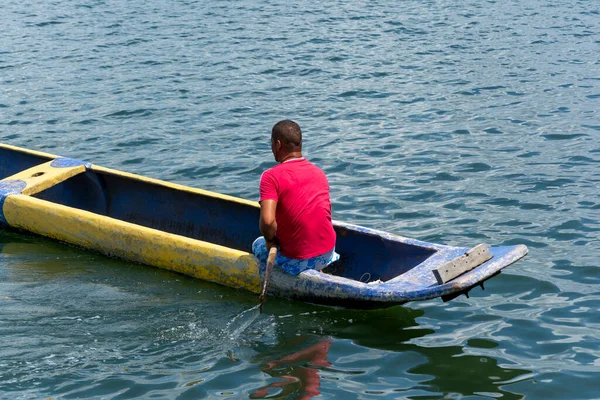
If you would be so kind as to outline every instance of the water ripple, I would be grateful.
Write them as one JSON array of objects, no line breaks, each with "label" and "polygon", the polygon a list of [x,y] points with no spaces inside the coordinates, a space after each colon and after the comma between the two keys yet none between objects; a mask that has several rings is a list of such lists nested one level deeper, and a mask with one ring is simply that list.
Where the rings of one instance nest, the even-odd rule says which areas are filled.
[{"label": "water ripple", "polygon": [[36,238],[0,232],[0,331],[8,344],[0,345],[0,397],[220,397],[229,398],[306,396],[384,398],[415,397],[594,398],[599,388],[597,257],[600,242],[599,145],[598,11],[590,1],[567,5],[540,1],[471,3],[406,1],[400,13],[386,2],[350,3],[281,2],[258,3],[144,2],[26,3],[8,0],[0,17],[4,30],[1,68],[0,142],[87,160],[96,164],[256,200],[260,173],[274,164],[267,139],[273,122],[283,118],[297,119],[304,129],[304,153],[329,174],[335,219],[456,246],[485,241],[494,244],[527,244],[531,255],[477,290],[450,303],[431,301],[371,314],[273,300],[269,314],[250,324],[237,341],[228,340],[227,322],[256,303],[254,296],[82,252]]}]

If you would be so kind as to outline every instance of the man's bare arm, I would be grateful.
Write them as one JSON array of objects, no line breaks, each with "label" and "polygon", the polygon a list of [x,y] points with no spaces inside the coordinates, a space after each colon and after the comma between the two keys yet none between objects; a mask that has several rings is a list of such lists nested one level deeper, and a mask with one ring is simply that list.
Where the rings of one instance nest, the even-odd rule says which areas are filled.
[{"label": "man's bare arm", "polygon": [[260,202],[261,209],[259,223],[259,228],[262,234],[267,242],[267,248],[271,248],[270,247],[274,242],[277,231],[277,223],[275,217],[276,213],[277,201],[273,200],[264,200]]}]

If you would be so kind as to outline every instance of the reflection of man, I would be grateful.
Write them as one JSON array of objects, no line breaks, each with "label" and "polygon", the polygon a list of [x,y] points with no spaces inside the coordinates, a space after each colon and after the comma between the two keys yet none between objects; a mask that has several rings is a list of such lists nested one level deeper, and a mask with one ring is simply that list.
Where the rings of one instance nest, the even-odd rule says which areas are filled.
[{"label": "reflection of man", "polygon": [[302,133],[297,123],[287,120],[279,122],[273,127],[271,137],[271,149],[275,159],[279,164],[263,173],[260,180],[260,201],[261,211],[259,225],[263,237],[257,239],[253,244],[253,251],[262,263],[266,262],[268,251],[273,245],[279,245],[279,251],[276,262],[285,272],[295,275],[306,269],[320,270],[340,257],[335,251],[336,235],[332,225],[331,206],[328,181],[323,171],[302,156]]},{"label": "reflection of man", "polygon": [[310,368],[310,366],[321,367],[327,367],[331,365],[326,359],[328,351],[332,341],[331,339],[320,338],[319,342],[304,349],[275,361],[268,362],[263,370],[272,376],[282,378],[283,381],[276,382],[259,389],[249,396],[252,398],[264,398],[269,396],[269,389],[282,389],[277,397],[287,397],[293,394],[299,395],[298,399],[303,400],[307,400],[320,394],[320,383],[319,368]]}]

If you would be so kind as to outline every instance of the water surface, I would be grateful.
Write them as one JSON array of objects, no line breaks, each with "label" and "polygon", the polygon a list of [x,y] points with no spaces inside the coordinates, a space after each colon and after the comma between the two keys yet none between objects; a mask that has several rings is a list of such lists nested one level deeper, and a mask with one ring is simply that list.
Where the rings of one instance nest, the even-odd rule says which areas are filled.
[{"label": "water surface", "polygon": [[305,154],[329,174],[335,219],[448,245],[527,244],[531,254],[471,294],[448,303],[434,300],[378,311],[341,310],[270,298],[261,316],[247,311],[258,303],[254,295],[101,256],[39,238],[0,231],[0,398],[18,398],[190,398],[406,398],[599,399],[600,345],[600,276],[597,259],[600,249],[600,101],[600,6],[597,2],[489,1],[310,2],[256,1],[164,1],[84,0],[41,2],[7,0],[0,14],[0,142],[89,161],[96,164],[255,200],[260,173],[273,164],[269,146],[270,127],[283,117],[298,120],[305,134]]}]

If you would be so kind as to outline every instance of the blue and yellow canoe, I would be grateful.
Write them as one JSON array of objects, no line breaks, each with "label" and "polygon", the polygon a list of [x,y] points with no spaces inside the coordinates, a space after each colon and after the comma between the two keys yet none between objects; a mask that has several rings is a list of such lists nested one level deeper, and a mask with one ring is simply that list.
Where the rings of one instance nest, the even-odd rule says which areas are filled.
[{"label": "blue and yellow canoe", "polygon": [[[77,160],[0,144],[0,227],[22,230],[120,258],[174,271],[196,278],[259,293],[264,269],[251,253],[251,243],[259,235],[258,226],[259,208],[256,202],[166,182],[106,168]],[[327,268],[325,273],[309,270],[293,277],[274,268],[268,294],[314,303],[357,308],[387,307],[414,301],[441,297],[446,300],[467,292],[526,255],[528,250],[524,245],[496,247],[478,246],[472,249],[424,242],[354,225],[334,221],[337,238],[336,250],[342,258]]]}]

